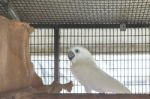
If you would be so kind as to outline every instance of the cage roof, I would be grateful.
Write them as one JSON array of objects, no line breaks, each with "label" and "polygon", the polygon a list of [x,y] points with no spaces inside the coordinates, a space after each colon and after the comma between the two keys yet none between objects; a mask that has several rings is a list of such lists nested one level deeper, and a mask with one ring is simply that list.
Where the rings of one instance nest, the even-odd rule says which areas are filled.
[{"label": "cage roof", "polygon": [[[0,4],[0,15],[9,16],[13,16],[8,12],[10,12],[19,18],[20,20],[28,22],[32,24],[118,24],[122,23],[129,24],[150,24],[150,0],[1,0],[5,2]],[[13,10],[13,12],[11,11],[9,10]]]}]

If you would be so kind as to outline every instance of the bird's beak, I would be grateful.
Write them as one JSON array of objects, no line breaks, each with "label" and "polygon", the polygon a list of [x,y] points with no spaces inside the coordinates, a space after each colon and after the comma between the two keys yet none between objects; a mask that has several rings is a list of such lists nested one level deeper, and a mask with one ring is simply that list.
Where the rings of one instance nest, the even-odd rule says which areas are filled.
[{"label": "bird's beak", "polygon": [[68,55],[69,60],[72,60],[75,56],[75,55],[71,50],[70,52],[69,50]]}]

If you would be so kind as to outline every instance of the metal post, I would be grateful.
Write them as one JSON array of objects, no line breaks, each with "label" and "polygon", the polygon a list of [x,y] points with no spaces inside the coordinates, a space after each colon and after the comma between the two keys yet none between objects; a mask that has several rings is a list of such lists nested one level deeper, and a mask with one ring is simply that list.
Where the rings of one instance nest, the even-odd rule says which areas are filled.
[{"label": "metal post", "polygon": [[54,28],[54,81],[59,82],[59,43],[60,37],[59,32],[59,28],[55,27],[57,28]]}]

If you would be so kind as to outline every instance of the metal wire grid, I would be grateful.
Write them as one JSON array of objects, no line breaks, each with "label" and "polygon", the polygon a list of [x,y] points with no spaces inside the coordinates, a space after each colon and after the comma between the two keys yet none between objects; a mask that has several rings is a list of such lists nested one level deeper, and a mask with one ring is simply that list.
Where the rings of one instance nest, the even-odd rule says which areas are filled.
[{"label": "metal wire grid", "polygon": [[44,84],[51,84],[54,79],[54,30],[52,29],[35,29],[35,30],[32,34],[31,32],[30,39],[30,51],[32,63],[33,63],[35,67],[35,71],[39,74],[38,75],[42,77]]},{"label": "metal wire grid", "polygon": [[10,18],[9,14],[8,13],[8,8],[5,2],[1,1],[0,2],[0,14],[1,16],[5,16],[9,18]]},{"label": "metal wire grid", "polygon": [[16,12],[21,20],[24,21],[34,24],[118,24],[122,23],[131,24],[149,24],[150,22],[150,1],[148,0],[9,0],[9,5],[13,7]]},{"label": "metal wire grid", "polygon": [[[74,85],[74,87],[72,93],[83,93],[85,92],[83,86],[81,86],[79,82],[74,78],[70,71],[70,63],[66,55],[68,49],[74,46],[82,46],[88,48],[95,58],[98,65],[98,66],[106,72],[113,77],[118,80],[126,86],[133,92],[131,93],[149,93],[150,91],[150,53],[149,55],[150,49],[150,29],[146,28],[129,28],[125,31],[120,31],[120,29],[118,28],[93,28],[89,29],[73,28],[70,28],[66,29],[60,29],[60,45],[59,68],[60,74],[59,78],[61,83],[65,83],[71,80],[73,81]],[[54,42],[50,44],[52,44],[53,45],[45,44],[41,44],[42,40],[40,40],[38,45],[39,49],[42,45],[45,49],[40,50],[35,52],[36,47],[31,47],[32,50],[31,53],[39,53],[38,57],[45,57],[42,55],[51,55],[48,57],[53,57],[53,54],[49,54],[49,53],[53,53],[53,50],[49,51],[45,45],[49,45],[49,46],[53,47]],[[51,72],[53,76],[49,76],[46,71],[44,75],[42,75],[43,80],[48,77],[52,79],[54,78],[54,61],[50,59],[44,58],[46,59],[44,60],[49,62],[49,68],[45,68],[45,70],[50,71],[51,71]],[[35,33],[32,36],[36,39],[40,39],[36,37],[39,37],[44,39],[46,37],[50,37],[51,40],[51,36],[46,36],[45,35],[40,29],[37,31],[39,34]],[[44,69],[39,68],[38,70],[37,68],[38,73]],[[35,42],[36,41],[32,42],[31,46],[35,46]],[[33,62],[37,59],[32,58]],[[42,64],[43,68],[45,65],[43,62]],[[38,61],[43,61],[39,58]],[[63,91],[64,94],[67,91]],[[50,67],[52,67],[52,71],[51,68]]]}]

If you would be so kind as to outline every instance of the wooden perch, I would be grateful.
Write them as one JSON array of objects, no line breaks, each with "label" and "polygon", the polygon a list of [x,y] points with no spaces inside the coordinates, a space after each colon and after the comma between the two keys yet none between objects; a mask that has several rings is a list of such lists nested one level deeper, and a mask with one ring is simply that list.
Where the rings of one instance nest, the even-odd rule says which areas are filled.
[{"label": "wooden perch", "polygon": [[32,99],[150,99],[150,95],[148,94],[142,94],[144,95],[140,94],[139,95],[137,94],[34,94],[36,95],[32,95]]},{"label": "wooden perch", "polygon": [[[36,94],[38,93],[34,94],[22,93],[22,95],[19,94],[14,97],[13,98],[14,99],[150,99],[150,94],[50,94],[42,93],[38,94],[40,93]],[[11,98],[13,97],[0,97],[0,99],[13,99]]]},{"label": "wooden perch", "polygon": [[61,84],[57,82],[54,81],[51,85],[47,85],[36,88],[35,88],[37,91],[37,93],[60,93],[61,90],[64,89],[68,91],[69,92],[71,92],[73,85],[71,81],[70,82],[65,84]]}]

